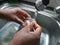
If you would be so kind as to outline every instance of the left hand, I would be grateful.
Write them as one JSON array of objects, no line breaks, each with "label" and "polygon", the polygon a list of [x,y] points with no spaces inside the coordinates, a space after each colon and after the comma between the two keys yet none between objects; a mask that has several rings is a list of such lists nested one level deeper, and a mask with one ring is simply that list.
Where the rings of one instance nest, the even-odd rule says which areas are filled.
[{"label": "left hand", "polygon": [[0,17],[7,20],[12,21],[14,21],[22,25],[24,24],[23,20],[27,19],[25,18],[30,18],[30,15],[26,12],[22,10],[19,8],[15,8],[11,9],[0,9],[0,13],[2,14]]}]

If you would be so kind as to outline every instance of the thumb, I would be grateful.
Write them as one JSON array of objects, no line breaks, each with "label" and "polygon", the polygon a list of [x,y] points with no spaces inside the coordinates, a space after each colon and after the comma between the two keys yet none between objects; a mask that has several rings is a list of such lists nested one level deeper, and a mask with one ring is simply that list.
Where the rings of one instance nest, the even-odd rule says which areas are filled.
[{"label": "thumb", "polygon": [[27,29],[27,31],[30,31],[30,21],[26,20],[25,22],[25,26]]},{"label": "thumb", "polygon": [[30,26],[30,21],[26,20],[25,22],[26,26]]}]

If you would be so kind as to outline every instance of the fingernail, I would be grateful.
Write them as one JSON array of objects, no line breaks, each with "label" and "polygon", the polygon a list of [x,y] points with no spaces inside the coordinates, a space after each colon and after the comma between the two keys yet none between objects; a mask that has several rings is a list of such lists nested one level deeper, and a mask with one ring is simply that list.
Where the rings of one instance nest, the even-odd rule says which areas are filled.
[{"label": "fingernail", "polygon": [[29,26],[30,25],[30,21],[28,20],[26,20],[26,25]]}]

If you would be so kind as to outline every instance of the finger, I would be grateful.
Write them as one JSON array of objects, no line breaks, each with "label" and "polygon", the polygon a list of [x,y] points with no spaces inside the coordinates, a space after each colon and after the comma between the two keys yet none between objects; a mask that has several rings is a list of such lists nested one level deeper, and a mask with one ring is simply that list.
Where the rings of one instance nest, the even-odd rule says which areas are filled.
[{"label": "finger", "polygon": [[26,20],[26,22],[25,20],[26,26],[30,26],[30,21]]},{"label": "finger", "polygon": [[40,35],[42,30],[40,29],[42,29],[41,26],[40,26],[35,22],[34,26],[35,28],[34,33],[38,35]]},{"label": "finger", "polygon": [[23,20],[22,20],[16,16],[12,17],[14,21],[22,25],[23,27],[24,25],[24,24]]},{"label": "finger", "polygon": [[21,16],[16,16],[19,18],[23,20],[24,22],[25,18],[26,17],[19,15]]},{"label": "finger", "polygon": [[25,32],[29,32],[30,28],[30,22],[29,21],[25,21],[25,26],[21,29]]},{"label": "finger", "polygon": [[30,18],[31,16],[26,12],[18,8],[17,7],[17,11],[18,15],[22,15],[26,18]]},{"label": "finger", "polygon": [[26,31],[31,32],[31,22],[28,20],[26,20],[26,25],[28,29],[28,30]]},{"label": "finger", "polygon": [[26,24],[30,29],[30,31],[34,31],[34,27],[33,26],[35,21],[30,22],[32,21],[29,20],[26,20]]},{"label": "finger", "polygon": [[33,27],[36,29],[40,26],[35,22],[34,23]]}]

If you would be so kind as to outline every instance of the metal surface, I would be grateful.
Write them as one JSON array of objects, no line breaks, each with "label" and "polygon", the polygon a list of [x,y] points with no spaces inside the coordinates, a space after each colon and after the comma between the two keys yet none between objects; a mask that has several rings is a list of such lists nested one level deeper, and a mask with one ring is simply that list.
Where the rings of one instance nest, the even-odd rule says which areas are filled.
[{"label": "metal surface", "polygon": [[35,6],[38,11],[40,11],[44,10],[45,7],[43,6],[45,6],[42,1],[43,0],[37,0],[36,3],[36,5]]},{"label": "metal surface", "polygon": [[[59,41],[60,43],[59,39],[60,41],[60,37],[59,33],[60,35],[59,24],[60,24],[57,20],[52,17],[45,15],[46,14],[43,12],[39,12],[38,13],[36,20],[37,21],[39,25],[41,25],[44,29],[42,31],[41,36],[40,40],[41,38],[40,43],[42,45],[56,45]],[[25,4],[24,7],[22,4],[20,7],[18,6],[20,8],[28,12],[31,16],[34,15],[35,11],[35,9],[33,9],[27,6],[25,8]],[[6,5],[4,6],[0,7],[5,9],[6,8],[11,8],[12,7],[11,5],[7,6]],[[17,7],[15,6],[13,6],[13,7]],[[45,14],[43,15],[42,13],[43,13]],[[28,8],[27,9],[27,7],[28,7]],[[49,15],[50,15],[50,14],[49,13]],[[58,22],[58,23],[57,24],[57,22]]]},{"label": "metal surface", "polygon": [[55,9],[56,13],[60,15],[60,6],[57,6]]},{"label": "metal surface", "polygon": [[[60,0],[49,0],[49,5],[47,6],[55,8],[60,5]],[[24,0],[30,2],[34,3],[38,0]]]},{"label": "metal surface", "polygon": [[43,8],[47,8],[45,7],[49,4],[49,0],[37,0],[35,4],[36,9],[39,11],[43,11],[45,9]]}]

